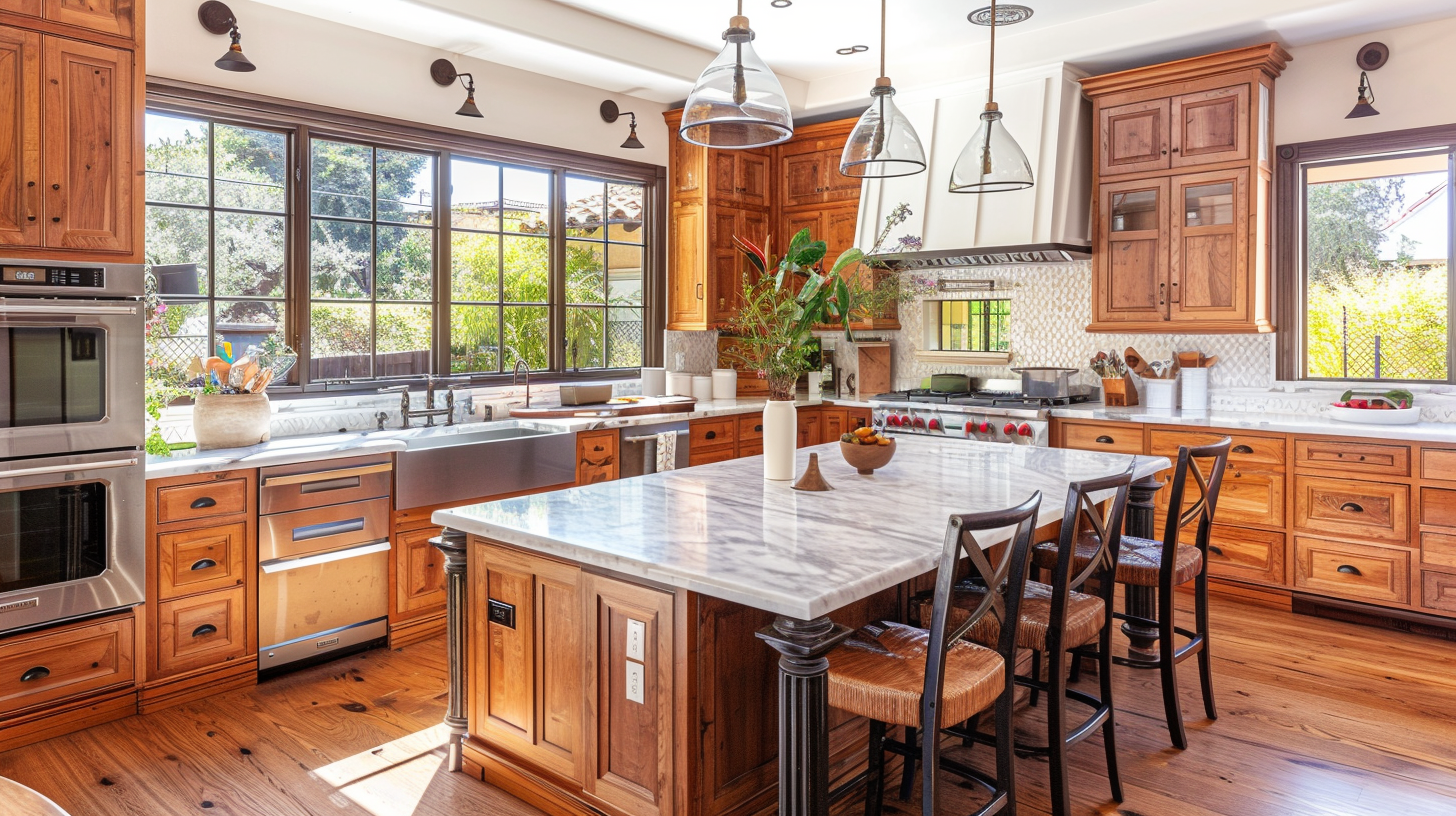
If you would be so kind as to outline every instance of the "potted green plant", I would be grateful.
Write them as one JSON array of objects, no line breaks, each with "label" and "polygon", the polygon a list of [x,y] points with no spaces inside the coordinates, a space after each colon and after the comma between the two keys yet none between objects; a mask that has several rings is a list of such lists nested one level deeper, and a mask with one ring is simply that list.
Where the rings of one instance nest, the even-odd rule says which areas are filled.
[{"label": "potted green plant", "polygon": [[864,256],[857,247],[843,251],[828,272],[822,270],[828,244],[813,239],[806,228],[794,236],[784,256],[776,259],[756,244],[735,236],[734,245],[745,255],[753,269],[743,280],[742,305],[726,330],[734,338],[725,356],[745,370],[755,371],[769,383],[769,400],[764,409],[765,479],[780,481],[793,479],[797,429],[794,401],[798,378],[808,370],[815,328],[829,324],[843,328],[847,339],[852,340],[850,321],[863,290],[859,277],[848,273]]}]

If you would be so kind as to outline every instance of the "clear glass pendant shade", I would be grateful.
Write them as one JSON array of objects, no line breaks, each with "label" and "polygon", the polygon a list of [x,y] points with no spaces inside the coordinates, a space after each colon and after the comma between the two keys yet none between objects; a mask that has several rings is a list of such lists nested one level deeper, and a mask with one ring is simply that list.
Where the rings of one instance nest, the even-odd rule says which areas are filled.
[{"label": "clear glass pendant shade", "polygon": [[687,100],[680,126],[680,136],[688,142],[713,148],[748,148],[772,145],[786,141],[794,135],[792,114],[780,81],[756,53],[752,45],[753,32],[747,27],[747,18],[735,17],[732,26],[724,34],[725,48],[702,73]]},{"label": "clear glass pendant shade", "polygon": [[968,142],[958,158],[953,170],[950,185],[950,193],[987,193],[1026,189],[1034,185],[1032,169],[1023,151],[1009,133],[1001,121],[1002,113],[992,107],[981,114],[982,124]]},{"label": "clear glass pendant shade", "polygon": [[923,147],[912,125],[893,102],[894,88],[887,84],[878,84],[871,92],[871,103],[858,120],[848,139],[841,157],[840,173],[846,176],[860,178],[885,178],[911,175],[924,171],[927,165]]}]

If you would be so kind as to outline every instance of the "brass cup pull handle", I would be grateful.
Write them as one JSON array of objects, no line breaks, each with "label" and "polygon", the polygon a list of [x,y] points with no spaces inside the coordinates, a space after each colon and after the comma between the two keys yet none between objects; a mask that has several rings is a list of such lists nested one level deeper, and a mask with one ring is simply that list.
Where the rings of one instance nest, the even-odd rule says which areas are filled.
[{"label": "brass cup pull handle", "polygon": [[1218,545],[1208,544],[1208,550],[1213,554],[1222,557],[1226,554],[1224,552]]},{"label": "brass cup pull handle", "polygon": [[1353,502],[1347,502],[1338,507],[1342,512],[1363,513],[1364,509],[1360,504]]},{"label": "brass cup pull handle", "polygon": [[204,624],[199,626],[192,631],[192,637],[196,638],[214,634],[218,631],[217,627],[211,624]]},{"label": "brass cup pull handle", "polygon": [[1114,444],[1115,440],[1109,436],[1103,435],[1097,437],[1095,441],[1100,444]]},{"label": "brass cup pull handle", "polygon": [[714,440],[717,436],[716,431],[707,431],[705,434],[705,439],[710,440]]},{"label": "brass cup pull handle", "polygon": [[763,424],[756,424],[754,427],[754,431],[757,433],[761,433],[763,430]]},{"label": "brass cup pull handle", "polygon": [[1240,444],[1231,449],[1231,453],[1242,454],[1249,454],[1253,453],[1253,449],[1249,446]]},{"label": "brass cup pull handle", "polygon": [[217,562],[211,559],[201,559],[190,566],[190,571],[199,571],[213,568],[217,566]]},{"label": "brass cup pull handle", "polygon": [[46,666],[38,666],[30,669],[23,673],[20,678],[20,682],[31,682],[41,680],[50,676],[51,672]]},{"label": "brass cup pull handle", "polygon": [[211,497],[202,497],[195,500],[189,505],[191,510],[204,509],[214,507],[217,503],[215,499]]},{"label": "brass cup pull handle", "polygon": [[1361,576],[1362,573],[1359,569],[1352,565],[1344,564],[1337,567],[1337,572],[1350,575]]}]

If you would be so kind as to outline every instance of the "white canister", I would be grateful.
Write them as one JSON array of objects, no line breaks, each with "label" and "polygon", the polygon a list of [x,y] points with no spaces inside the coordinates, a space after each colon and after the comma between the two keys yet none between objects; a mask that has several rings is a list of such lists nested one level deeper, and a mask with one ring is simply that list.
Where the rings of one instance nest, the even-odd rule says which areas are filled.
[{"label": "white canister", "polygon": [[667,393],[666,369],[659,367],[641,369],[642,383],[642,395],[649,397],[661,397]]},{"label": "white canister", "polygon": [[811,403],[817,403],[822,401],[822,381],[823,375],[821,371],[811,371],[806,373],[807,389],[807,400]]},{"label": "white canister", "polygon": [[1176,408],[1177,387],[1178,383],[1176,378],[1163,379],[1145,378],[1143,383],[1146,399],[1146,408],[1155,410]]},{"label": "white canister", "polygon": [[797,413],[794,401],[782,400],[769,400],[765,405],[763,415],[763,432],[764,478],[770,481],[791,481],[795,475],[795,459],[797,447]]},{"label": "white canister", "polygon": [[713,378],[708,375],[699,375],[691,377],[691,394],[696,401],[701,402],[711,402],[713,398],[714,387],[713,386]]},{"label": "white canister", "polygon": [[670,396],[692,396],[692,374],[683,372],[667,372],[667,394]]},{"label": "white canister", "polygon": [[712,395],[714,400],[728,400],[735,399],[737,395],[737,370],[729,368],[715,368],[712,372]]},{"label": "white canister", "polygon": [[1209,368],[1183,368],[1181,372],[1181,408],[1186,411],[1207,411],[1209,406],[1208,382],[1209,376]]}]

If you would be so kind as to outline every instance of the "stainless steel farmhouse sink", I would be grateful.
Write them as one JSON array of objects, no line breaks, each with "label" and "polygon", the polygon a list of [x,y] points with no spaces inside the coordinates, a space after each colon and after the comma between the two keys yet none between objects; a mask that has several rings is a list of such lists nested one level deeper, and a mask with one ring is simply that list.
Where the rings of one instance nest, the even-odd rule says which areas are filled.
[{"label": "stainless steel farmhouse sink", "polygon": [[407,449],[397,455],[395,499],[397,509],[431,506],[567,483],[575,480],[575,435],[564,430],[515,422],[495,422],[474,426],[457,426],[403,438]]}]

